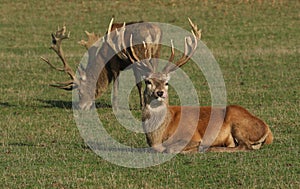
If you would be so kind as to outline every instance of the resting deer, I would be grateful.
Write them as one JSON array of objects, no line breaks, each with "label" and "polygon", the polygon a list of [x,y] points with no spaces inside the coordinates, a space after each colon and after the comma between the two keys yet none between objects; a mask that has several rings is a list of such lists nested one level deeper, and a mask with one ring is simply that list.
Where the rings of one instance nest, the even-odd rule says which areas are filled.
[{"label": "resting deer", "polygon": [[[63,71],[67,73],[71,80],[64,82],[58,82],[52,85],[51,86],[66,90],[78,89],[79,93],[79,107],[82,109],[91,109],[94,99],[99,98],[107,89],[110,83],[113,81],[113,106],[117,108],[118,82],[118,77],[121,71],[127,68],[132,63],[123,57],[115,56],[109,46],[108,46],[105,41],[101,47],[97,47],[94,43],[100,39],[100,36],[86,31],[88,37],[88,41],[81,40],[79,43],[88,49],[89,58],[87,68],[79,67],[78,71],[80,76],[76,77],[75,73],[67,62],[62,47],[62,41],[69,38],[70,32],[68,34],[64,25],[63,27],[52,34],[52,44],[50,48],[58,55],[62,62],[64,67],[60,68],[55,67],[47,58],[40,57],[53,68],[59,71]],[[132,22],[125,25],[128,29],[128,36],[126,33],[123,39],[129,42],[129,34],[134,33],[136,39],[141,41],[145,40],[146,37],[151,36],[153,40],[157,42],[158,45],[154,45],[152,49],[152,56],[157,58],[159,57],[160,47],[159,43],[161,40],[162,33],[160,28],[154,24],[145,22]],[[134,72],[135,77],[140,98],[140,104],[142,108],[143,106],[142,83],[138,72]],[[115,30],[123,26],[123,24],[117,23],[113,23],[113,18],[109,25],[107,32],[113,35]],[[137,53],[136,53],[139,58],[145,58],[143,50],[140,45],[133,48]]]},{"label": "resting deer", "polygon": [[[183,106],[170,106],[168,102],[168,82],[170,78],[170,73],[174,71],[188,62],[196,50],[197,46],[197,42],[201,37],[201,31],[189,19],[192,29],[193,37],[185,37],[185,48],[184,53],[180,59],[173,64],[166,65],[161,72],[155,72],[155,64],[152,64],[151,50],[148,44],[144,44],[146,59],[140,59],[136,54],[131,44],[131,54],[122,46],[123,42],[118,42],[119,46],[114,48],[115,52],[119,52],[119,56],[128,57],[135,66],[143,75],[146,86],[144,92],[144,101],[145,105],[142,114],[143,128],[146,134],[147,142],[154,150],[161,152],[179,152],[184,153],[200,151],[203,147],[209,151],[226,152],[243,151],[255,149],[259,149],[264,144],[268,144],[272,143],[273,137],[272,133],[267,124],[247,111],[243,107],[232,105],[222,108]],[[213,128],[207,133],[206,140],[204,137],[208,124],[213,113],[214,116],[212,120]],[[175,56],[173,43],[171,41],[172,47],[169,62],[173,62]],[[121,28],[117,37],[119,40],[123,39],[125,28]]]}]

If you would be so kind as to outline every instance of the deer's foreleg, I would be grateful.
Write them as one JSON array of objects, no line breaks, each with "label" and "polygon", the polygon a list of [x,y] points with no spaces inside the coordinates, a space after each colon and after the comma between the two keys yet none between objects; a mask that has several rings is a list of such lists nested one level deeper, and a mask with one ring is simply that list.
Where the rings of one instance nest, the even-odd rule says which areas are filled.
[{"label": "deer's foreleg", "polygon": [[118,108],[118,97],[117,99],[118,93],[119,83],[119,79],[117,76],[114,80],[113,85],[113,95],[112,104],[113,108],[117,110]]},{"label": "deer's foreleg", "polygon": [[135,79],[137,90],[138,88],[140,103],[140,107],[143,108],[144,106],[144,102],[142,90],[142,85],[141,76],[139,72],[134,70],[133,72],[134,72]]}]

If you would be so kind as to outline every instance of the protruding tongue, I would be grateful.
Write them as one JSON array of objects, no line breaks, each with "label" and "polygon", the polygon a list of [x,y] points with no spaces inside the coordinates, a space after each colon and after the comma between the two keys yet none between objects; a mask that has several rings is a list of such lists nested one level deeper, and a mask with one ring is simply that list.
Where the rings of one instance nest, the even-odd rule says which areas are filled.
[{"label": "protruding tongue", "polygon": [[168,93],[166,92],[164,92],[162,96],[162,98],[167,98],[168,97]]}]

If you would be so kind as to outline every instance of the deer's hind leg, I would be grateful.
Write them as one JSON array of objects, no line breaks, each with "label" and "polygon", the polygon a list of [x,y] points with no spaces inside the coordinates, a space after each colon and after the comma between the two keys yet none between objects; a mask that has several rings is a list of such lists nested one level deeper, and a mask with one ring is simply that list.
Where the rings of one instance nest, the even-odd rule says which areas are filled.
[{"label": "deer's hind leg", "polygon": [[248,124],[247,126],[242,125],[234,126],[232,130],[232,135],[235,139],[237,141],[237,145],[240,146],[242,146],[250,150],[260,149],[263,144],[264,140],[265,141],[267,134],[266,129],[264,126],[266,125],[260,125],[259,123],[255,122],[253,124],[252,122],[251,128]]},{"label": "deer's hind leg", "polygon": [[243,145],[238,145],[240,146],[232,147],[211,147],[207,149],[207,152],[236,152],[247,151],[251,150],[249,148]]},{"label": "deer's hind leg", "polygon": [[194,153],[198,152],[198,148],[200,144],[199,142],[193,141],[188,142],[184,140],[179,140],[174,143],[173,143],[167,147],[166,152],[169,153],[180,153],[185,154],[190,153]]},{"label": "deer's hind leg", "polygon": [[182,151],[181,153],[183,154],[190,153],[197,153],[199,149],[200,142],[190,141],[185,147]]}]

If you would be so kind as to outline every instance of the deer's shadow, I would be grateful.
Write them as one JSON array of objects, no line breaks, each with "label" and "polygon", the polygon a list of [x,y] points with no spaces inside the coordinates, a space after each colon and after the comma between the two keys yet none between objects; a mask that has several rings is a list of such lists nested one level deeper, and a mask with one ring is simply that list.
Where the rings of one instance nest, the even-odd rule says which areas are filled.
[{"label": "deer's shadow", "polygon": [[0,107],[14,107],[17,105],[13,105],[7,102],[0,102]]},{"label": "deer's shadow", "polygon": [[149,147],[129,147],[113,146],[109,144],[109,145],[106,143],[94,142],[88,141],[84,145],[80,146],[85,149],[88,149],[92,151],[112,152],[119,153],[150,153],[154,154],[161,153],[163,152],[158,152]]},{"label": "deer's shadow", "polygon": [[[72,109],[73,107],[73,102],[71,101],[55,100],[49,100],[37,99],[38,101],[43,103],[47,105],[43,106],[46,108],[57,108],[68,109]],[[104,102],[95,102],[96,108],[110,108],[113,107],[109,104]]]}]

